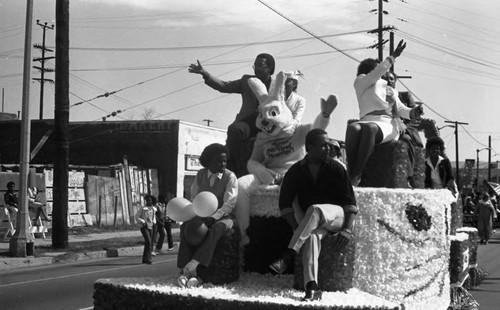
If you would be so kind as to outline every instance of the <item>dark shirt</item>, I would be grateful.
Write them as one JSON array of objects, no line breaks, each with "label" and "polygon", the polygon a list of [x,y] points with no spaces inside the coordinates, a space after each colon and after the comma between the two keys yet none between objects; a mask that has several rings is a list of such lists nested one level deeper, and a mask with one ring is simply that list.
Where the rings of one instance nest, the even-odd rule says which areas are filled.
[{"label": "dark shirt", "polygon": [[[241,79],[230,81],[223,81],[209,74],[207,74],[204,78],[207,85],[214,89],[224,93],[237,93],[241,94],[242,100],[242,104],[239,112],[236,117],[235,121],[246,121],[253,125],[258,114],[259,101],[251,89],[248,84],[248,79],[256,76],[251,75],[244,75]],[[265,85],[268,91],[271,83],[271,78]]]},{"label": "dark shirt", "polygon": [[312,204],[334,204],[343,207],[350,205],[356,206],[356,203],[354,191],[345,169],[341,164],[332,159],[328,159],[321,164],[317,177],[315,182],[307,163],[306,157],[292,166],[287,172],[284,177],[280,192],[279,205],[282,214],[289,213],[294,199],[297,195],[300,207],[305,212]]},{"label": "dark shirt", "polygon": [[[452,169],[450,160],[447,158],[443,158],[439,164],[438,165],[438,169],[440,178],[444,187],[446,187],[446,186],[450,180],[454,179],[452,173]],[[425,174],[424,187],[427,188],[435,189],[435,185],[434,187],[431,176],[431,168],[426,159],[425,166],[426,167]]]},{"label": "dark shirt", "polygon": [[7,192],[4,195],[4,199],[5,203],[9,206],[17,207],[18,205],[18,198],[15,193],[11,193]]}]

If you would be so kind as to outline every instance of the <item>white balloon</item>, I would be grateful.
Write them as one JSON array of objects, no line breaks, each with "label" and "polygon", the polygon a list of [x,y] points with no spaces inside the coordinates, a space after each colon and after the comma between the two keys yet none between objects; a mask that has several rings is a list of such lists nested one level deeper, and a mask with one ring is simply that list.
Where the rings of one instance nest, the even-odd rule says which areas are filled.
[{"label": "white balloon", "polygon": [[193,208],[193,204],[188,200],[182,197],[175,197],[168,202],[167,207],[167,215],[172,219],[179,222],[184,222],[189,220],[196,216]]},{"label": "white balloon", "polygon": [[198,193],[193,200],[193,206],[195,214],[201,217],[207,217],[213,215],[217,209],[218,205],[218,200],[216,196],[211,192],[207,191],[203,191]]}]

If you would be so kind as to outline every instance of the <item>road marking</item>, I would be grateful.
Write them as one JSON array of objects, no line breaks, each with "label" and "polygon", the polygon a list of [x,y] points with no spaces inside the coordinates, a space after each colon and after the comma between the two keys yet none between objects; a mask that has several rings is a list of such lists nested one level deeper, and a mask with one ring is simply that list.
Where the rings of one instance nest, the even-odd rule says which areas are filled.
[{"label": "road marking", "polygon": [[[54,277],[45,278],[41,279],[26,281],[19,282],[2,285],[0,285],[0,288],[15,286],[34,283],[47,281],[51,280],[55,280],[74,277],[84,275],[86,275],[98,273],[102,273],[104,271],[102,270],[95,270],[97,271],[93,271],[85,272],[69,275]],[[121,267],[117,267],[109,269],[106,269],[106,271],[111,271],[130,268],[137,268],[137,264],[126,266]],[[161,261],[155,262],[156,263],[163,263],[175,261],[178,259],[176,258],[171,258],[173,259],[169,259]],[[144,267],[149,266],[151,265],[144,265]]]}]

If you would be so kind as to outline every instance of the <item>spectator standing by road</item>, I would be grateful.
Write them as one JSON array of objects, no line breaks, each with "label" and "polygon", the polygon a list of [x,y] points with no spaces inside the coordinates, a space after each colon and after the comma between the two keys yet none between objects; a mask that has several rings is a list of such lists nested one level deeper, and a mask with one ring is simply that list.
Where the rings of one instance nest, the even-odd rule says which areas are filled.
[{"label": "spectator standing by road", "polygon": [[[171,229],[171,225],[176,222],[172,220],[167,216],[167,209],[166,207],[168,202],[173,196],[170,192],[166,194],[168,195],[160,194],[158,197],[158,202],[156,205],[157,210],[156,211],[157,227],[158,239],[156,243],[155,252],[160,253],[162,252],[163,244],[166,235],[168,246],[167,251],[172,251],[174,248],[173,239]],[[153,239],[156,240],[156,235]]]},{"label": "spectator standing by road", "polygon": [[479,216],[478,217],[478,221],[477,226],[481,244],[488,244],[492,232],[493,224],[493,220],[497,218],[497,214],[495,209],[489,199],[489,194],[485,193],[480,201],[476,207],[475,215]]},{"label": "spectator standing by road", "polygon": [[135,216],[135,218],[139,224],[141,233],[144,238],[144,249],[142,259],[142,264],[152,264],[152,256],[151,258],[152,249],[153,229],[156,221],[155,216],[155,209],[153,203],[153,199],[151,195],[147,195],[144,197],[145,205],[140,208]]}]

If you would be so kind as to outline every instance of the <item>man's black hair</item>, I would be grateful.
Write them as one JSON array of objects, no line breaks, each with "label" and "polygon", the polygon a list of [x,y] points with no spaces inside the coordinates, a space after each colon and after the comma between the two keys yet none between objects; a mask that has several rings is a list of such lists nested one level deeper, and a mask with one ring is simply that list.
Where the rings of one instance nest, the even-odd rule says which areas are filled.
[{"label": "man's black hair", "polygon": [[270,75],[273,75],[275,70],[275,60],[273,56],[269,54],[265,53],[258,54],[256,58],[262,58],[266,59],[266,64],[270,69]]},{"label": "man's black hair", "polygon": [[11,181],[7,183],[7,188],[13,186],[15,186],[15,183],[12,181]]},{"label": "man's black hair", "polygon": [[309,146],[315,144],[319,137],[324,135],[328,133],[325,130],[317,128],[316,128],[309,131],[306,136],[305,141],[306,153],[309,149]]},{"label": "man's black hair", "polygon": [[229,152],[227,147],[221,144],[217,143],[213,143],[213,144],[208,145],[202,152],[199,159],[201,165],[205,168],[207,168],[214,157],[219,154],[226,153],[229,157]]}]

